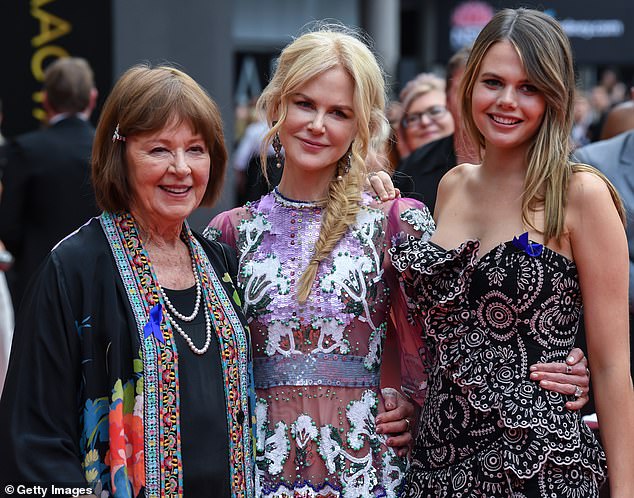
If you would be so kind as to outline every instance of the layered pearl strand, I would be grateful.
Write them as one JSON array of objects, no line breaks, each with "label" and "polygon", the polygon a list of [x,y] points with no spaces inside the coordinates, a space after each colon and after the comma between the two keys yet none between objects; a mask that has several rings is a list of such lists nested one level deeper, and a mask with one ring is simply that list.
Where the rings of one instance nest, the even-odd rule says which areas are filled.
[{"label": "layered pearl strand", "polygon": [[194,344],[191,338],[172,317],[172,315],[185,322],[190,322],[194,320],[199,313],[200,305],[202,298],[202,290],[193,255],[192,256],[192,269],[194,277],[196,290],[196,299],[193,312],[187,316],[180,313],[173,305],[162,287],[159,286],[160,292],[166,305],[165,314],[172,324],[173,328],[180,334],[194,353],[200,355],[204,354],[209,348],[211,343],[211,321],[207,310],[204,311],[206,336],[205,342],[202,348],[197,348]]}]

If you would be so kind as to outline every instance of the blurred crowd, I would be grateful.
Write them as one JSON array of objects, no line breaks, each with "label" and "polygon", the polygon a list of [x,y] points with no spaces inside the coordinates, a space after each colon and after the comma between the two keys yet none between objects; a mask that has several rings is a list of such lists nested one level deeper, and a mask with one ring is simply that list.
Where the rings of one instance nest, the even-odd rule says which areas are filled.
[{"label": "blurred crowd", "polygon": [[[391,126],[391,134],[386,141],[384,149],[385,157],[379,162],[389,173],[396,173],[395,181],[404,193],[418,197],[433,208],[437,182],[450,166],[469,160],[478,161],[471,144],[465,143],[459,120],[457,98],[461,76],[469,54],[469,49],[461,49],[448,61],[444,75],[424,72],[403,83],[399,92],[390,101],[386,110],[387,118]],[[596,85],[586,88],[579,86],[576,92],[574,123],[570,138],[573,149],[595,142],[613,137],[634,128],[634,83],[627,84],[619,75],[618,68],[607,67],[599,75]],[[271,189],[279,180],[279,171],[268,170],[268,183],[260,169],[260,146],[262,138],[268,130],[265,122],[255,113],[254,106],[257,95],[249,101],[236,106],[235,139],[236,146],[230,160],[234,169],[236,194],[235,205],[241,205],[247,201],[256,199]],[[450,154],[437,179],[431,181],[431,187],[424,186],[419,172],[420,160],[414,160],[412,153],[418,150],[422,153],[423,146],[455,135],[452,147],[459,149],[457,156]],[[274,154],[271,149],[266,155]]]}]

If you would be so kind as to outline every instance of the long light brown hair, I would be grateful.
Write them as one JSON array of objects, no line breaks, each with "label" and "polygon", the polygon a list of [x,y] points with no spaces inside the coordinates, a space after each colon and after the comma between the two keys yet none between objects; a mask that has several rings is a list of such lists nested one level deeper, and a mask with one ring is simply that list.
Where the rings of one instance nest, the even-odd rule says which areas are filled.
[{"label": "long light brown hair", "polygon": [[622,219],[624,215],[623,205],[615,189],[603,174],[588,165],[574,164],[570,161],[571,147],[569,138],[573,122],[575,79],[572,52],[568,38],[557,21],[550,16],[535,10],[520,8],[500,10],[483,29],[477,37],[468,60],[462,83],[462,114],[468,132],[480,148],[485,148],[485,140],[475,123],[471,109],[473,89],[477,79],[483,59],[491,46],[500,41],[508,41],[515,47],[530,81],[544,97],[546,105],[543,121],[532,141],[527,153],[527,168],[522,199],[522,217],[524,224],[539,232],[534,223],[534,212],[544,209],[544,242],[558,238],[564,233],[565,207],[570,178],[573,172],[580,171],[592,172],[604,180]]}]

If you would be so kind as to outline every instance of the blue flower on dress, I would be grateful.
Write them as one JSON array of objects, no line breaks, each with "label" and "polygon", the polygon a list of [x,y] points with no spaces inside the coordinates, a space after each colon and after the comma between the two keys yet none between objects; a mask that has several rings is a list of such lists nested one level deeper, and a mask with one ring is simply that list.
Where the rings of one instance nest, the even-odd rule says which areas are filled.
[{"label": "blue flower on dress", "polygon": [[543,245],[537,243],[533,243],[529,242],[528,236],[528,232],[525,232],[518,237],[514,237],[512,242],[514,246],[518,249],[523,250],[528,256],[535,257],[539,257],[542,253],[543,249]]}]

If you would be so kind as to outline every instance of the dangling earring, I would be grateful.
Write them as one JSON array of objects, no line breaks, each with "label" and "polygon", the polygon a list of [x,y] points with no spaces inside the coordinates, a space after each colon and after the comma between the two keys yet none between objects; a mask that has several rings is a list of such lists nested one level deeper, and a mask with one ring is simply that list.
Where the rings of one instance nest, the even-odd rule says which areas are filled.
[{"label": "dangling earring", "polygon": [[279,170],[282,166],[282,156],[281,152],[282,146],[279,136],[279,133],[276,133],[272,141],[272,146],[275,152],[276,166]]},{"label": "dangling earring", "polygon": [[351,167],[352,149],[352,144],[345,156],[345,159],[341,162],[343,162],[343,166],[337,178],[338,181],[342,181],[344,176],[350,171]]}]

